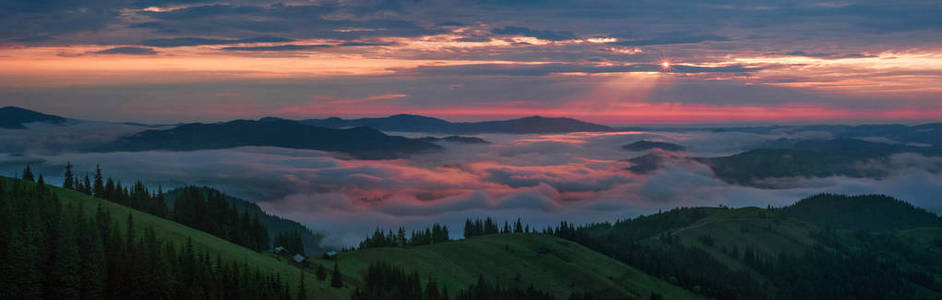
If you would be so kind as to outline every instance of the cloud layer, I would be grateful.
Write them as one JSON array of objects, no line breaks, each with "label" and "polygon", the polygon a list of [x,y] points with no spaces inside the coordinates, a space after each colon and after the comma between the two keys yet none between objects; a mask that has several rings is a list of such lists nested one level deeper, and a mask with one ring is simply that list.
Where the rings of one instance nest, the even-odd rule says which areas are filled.
[{"label": "cloud layer", "polygon": [[[580,223],[626,218],[680,206],[747,206],[786,205],[803,197],[822,192],[858,193],[885,193],[936,211],[942,211],[934,196],[942,185],[942,161],[913,154],[901,154],[875,166],[893,171],[885,179],[819,178],[781,178],[778,190],[730,185],[714,177],[709,167],[686,160],[677,160],[652,173],[641,175],[631,173],[625,160],[644,153],[621,150],[621,145],[644,139],[656,139],[686,145],[691,156],[714,156],[734,153],[774,138],[810,136],[806,134],[754,134],[730,132],[622,132],[618,133],[583,133],[548,135],[482,135],[493,144],[475,145],[444,143],[446,151],[405,159],[382,161],[346,160],[324,152],[261,147],[247,147],[225,150],[177,152],[97,153],[79,154],[37,150],[48,144],[33,144],[24,138],[25,155],[0,156],[0,173],[11,176],[28,164],[45,175],[48,181],[56,182],[66,161],[76,165],[78,175],[92,172],[95,164],[100,163],[107,174],[127,182],[139,179],[167,188],[190,184],[211,185],[236,196],[258,202],[267,211],[302,222],[316,230],[326,232],[331,246],[352,245],[376,227],[418,227],[437,221],[459,229],[466,216],[493,216],[500,220],[522,218],[535,226],[545,226],[564,220]],[[75,140],[84,135],[73,131]],[[90,140],[97,135],[86,134]]]}]

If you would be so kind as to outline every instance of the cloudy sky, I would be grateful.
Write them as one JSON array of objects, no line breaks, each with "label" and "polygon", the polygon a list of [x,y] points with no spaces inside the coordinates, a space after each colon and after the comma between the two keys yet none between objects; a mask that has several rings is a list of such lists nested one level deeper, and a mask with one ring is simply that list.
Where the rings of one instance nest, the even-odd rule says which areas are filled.
[{"label": "cloudy sky", "polygon": [[287,117],[370,116],[412,112],[455,120],[480,120],[534,115],[565,116],[612,124],[743,122],[834,122],[939,120],[942,111],[942,1],[576,1],[340,0],[336,1],[90,0],[7,0],[0,5],[0,102],[83,119],[155,122],[210,121],[275,115]]}]

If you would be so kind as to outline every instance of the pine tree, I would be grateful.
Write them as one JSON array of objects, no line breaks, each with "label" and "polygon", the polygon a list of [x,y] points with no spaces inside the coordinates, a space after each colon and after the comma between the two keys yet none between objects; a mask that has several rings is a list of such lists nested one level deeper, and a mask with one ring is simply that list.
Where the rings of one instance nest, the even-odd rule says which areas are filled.
[{"label": "pine tree", "polygon": [[107,267],[102,238],[102,236],[95,221],[90,222],[85,220],[80,216],[78,220],[79,244],[79,254],[81,263],[80,272],[80,299],[87,300],[104,298],[105,294],[105,285],[107,278]]},{"label": "pine tree", "polygon": [[327,272],[326,268],[322,265],[318,263],[316,269],[315,273],[316,277],[319,281],[323,281],[326,280],[327,276]]},{"label": "pine tree", "polygon": [[335,288],[341,288],[344,286],[342,278],[342,274],[340,273],[338,265],[335,262],[333,273],[332,271],[331,280],[331,286]]},{"label": "pine tree", "polygon": [[307,292],[305,288],[304,271],[303,273],[303,269],[300,273],[299,284],[298,295],[297,299],[300,300],[306,300],[307,298]]},{"label": "pine tree", "polygon": [[68,189],[74,190],[75,188],[75,179],[72,170],[72,166],[70,162],[67,162],[67,163],[64,176],[63,188]]},{"label": "pine tree", "polygon": [[104,188],[104,184],[101,170],[100,165],[96,165],[96,172],[94,178],[94,184],[92,192],[95,197],[103,198],[105,197]]},{"label": "pine tree", "polygon": [[34,176],[30,166],[27,166],[24,170],[22,174],[22,178],[23,180],[33,182],[34,180]]},{"label": "pine tree", "polygon": [[468,218],[465,223],[463,235],[465,239],[471,238],[474,234],[473,229],[473,224],[470,218]]},{"label": "pine tree", "polygon": [[91,195],[91,183],[88,174],[86,173],[85,175],[83,188],[82,191],[84,193],[87,195]]},{"label": "pine tree", "polygon": [[59,226],[54,243],[54,264],[52,268],[49,280],[52,288],[51,293],[52,298],[57,299],[77,299],[79,295],[80,285],[80,263],[79,248],[75,230],[77,221],[74,215],[74,209],[68,207],[64,212],[65,218],[59,222]]}]

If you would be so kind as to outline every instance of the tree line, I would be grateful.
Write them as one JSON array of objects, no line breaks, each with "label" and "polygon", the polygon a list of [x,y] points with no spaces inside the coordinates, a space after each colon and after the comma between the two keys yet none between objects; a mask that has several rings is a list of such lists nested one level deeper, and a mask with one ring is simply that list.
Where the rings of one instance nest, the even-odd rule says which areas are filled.
[{"label": "tree line", "polygon": [[[65,168],[63,188],[75,190],[90,196],[104,199],[183,224],[257,251],[270,249],[268,229],[260,223],[257,215],[248,213],[244,208],[241,212],[220,193],[214,190],[204,191],[197,187],[184,187],[182,194],[176,199],[172,212],[168,208],[162,188],[158,187],[157,192],[149,191],[143,182],[139,180],[129,187],[123,186],[121,182],[110,178],[104,179],[100,166],[96,166],[95,173],[91,178],[87,173],[81,181],[74,175],[72,166],[69,162]],[[29,181],[33,178],[32,170],[27,166],[23,173],[23,179]]]},{"label": "tree line", "polygon": [[[205,193],[199,187],[183,187],[183,191],[174,203],[173,215],[171,219],[182,224],[214,235],[256,251],[270,250],[270,242],[267,229],[260,222],[256,214],[250,215],[246,209],[240,213],[219,191],[211,190]],[[303,253],[303,245],[300,246],[302,250],[295,253]]]},{"label": "tree line", "polygon": [[8,185],[0,181],[0,262],[0,298],[5,299],[273,299],[291,299],[288,285],[277,275],[233,261],[226,261],[194,248],[191,240],[182,245],[158,239],[154,228],[136,228],[130,210],[123,227],[99,206],[94,212],[69,202],[64,204],[55,193],[48,189],[41,175],[35,183],[13,180]]},{"label": "tree line", "polygon": [[293,254],[300,254],[305,255],[304,246],[303,240],[300,233],[296,232],[277,233],[275,237],[273,243],[275,247],[283,247],[288,253]]},{"label": "tree line", "polygon": [[[704,250],[696,247],[688,247],[678,242],[677,238],[670,234],[670,230],[691,224],[707,216],[703,210],[692,208],[678,208],[652,215],[620,220],[614,223],[604,222],[578,226],[564,221],[558,225],[545,229],[544,233],[577,242],[585,246],[671,283],[700,294],[720,299],[767,299],[764,288],[748,271],[731,269]],[[641,242],[649,237],[655,237],[664,244],[657,246]],[[658,294],[651,297],[658,298]]]},{"label": "tree line", "polygon": [[[478,281],[467,288],[456,291],[454,299],[450,295],[447,286],[438,284],[436,280],[429,278],[423,282],[417,272],[407,272],[401,268],[379,261],[371,264],[363,278],[364,284],[361,288],[357,288],[351,298],[353,300],[465,300],[548,300],[555,299],[551,294],[536,289],[531,286],[526,289],[503,287],[498,283],[492,284],[486,281],[483,276],[479,276]],[[574,299],[584,299],[580,296]]]},{"label": "tree line", "polygon": [[509,222],[505,221],[502,229],[491,217],[487,217],[483,219],[478,218],[473,220],[469,218],[466,221],[464,227],[464,238],[470,238],[476,236],[504,233],[531,233],[530,225],[524,225],[519,218],[514,222],[512,228]]},{"label": "tree line", "polygon": [[368,236],[359,244],[358,248],[361,249],[385,247],[403,247],[427,245],[450,241],[449,232],[447,226],[441,225],[437,223],[423,230],[414,230],[407,236],[405,229],[400,226],[395,234],[391,229],[386,232],[378,228],[374,232],[372,236]]}]

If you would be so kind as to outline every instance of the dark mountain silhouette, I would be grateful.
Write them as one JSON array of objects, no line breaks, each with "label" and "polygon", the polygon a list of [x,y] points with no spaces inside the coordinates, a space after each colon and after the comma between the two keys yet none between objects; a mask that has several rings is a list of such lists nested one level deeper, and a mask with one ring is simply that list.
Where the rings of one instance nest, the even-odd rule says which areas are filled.
[{"label": "dark mountain silhouette", "polygon": [[582,132],[587,131],[591,132],[614,131],[612,127],[590,123],[568,118],[552,118],[536,116],[500,121],[470,122],[451,122],[440,119],[415,115],[400,114],[388,117],[380,118],[344,119],[334,117],[325,119],[313,119],[298,121],[304,124],[332,128],[342,128],[363,126],[385,131],[420,132],[450,133],[456,134],[491,133],[505,133],[524,134],[549,133]]},{"label": "dark mountain silhouette", "polygon": [[888,175],[891,171],[884,166],[893,154],[906,153],[914,153],[929,156],[942,156],[942,149],[935,147],[912,146],[901,144],[876,143],[856,139],[841,138],[828,140],[803,140],[781,139],[768,142],[758,148],[727,156],[715,157],[686,157],[656,150],[650,153],[627,160],[632,165],[627,169],[638,174],[648,173],[659,169],[671,161],[685,161],[698,162],[709,166],[716,177],[728,183],[761,187],[775,188],[774,181],[768,183],[766,179],[801,177],[818,177],[841,176],[864,178],[881,178]]},{"label": "dark mountain silhouette", "polygon": [[681,145],[665,142],[643,140],[628,144],[621,147],[625,150],[634,151],[644,151],[653,149],[657,148],[668,151],[682,151],[686,148]]},{"label": "dark mountain silhouette", "polygon": [[359,127],[347,129],[338,129],[310,126],[288,120],[266,119],[261,121],[239,120],[222,123],[205,124],[201,123],[185,124],[168,130],[149,130],[121,138],[96,150],[101,151],[137,151],[160,150],[185,151],[207,149],[220,149],[244,146],[268,146],[341,152],[360,159],[388,159],[402,157],[419,152],[442,149],[441,146],[425,141],[396,136],[390,136],[371,128]]},{"label": "dark mountain silhouette", "polygon": [[637,174],[646,174],[661,168],[670,161],[676,161],[687,160],[687,158],[672,154],[669,152],[655,150],[647,154],[632,158],[627,160],[631,165],[626,169]]},{"label": "dark mountain silhouette", "polygon": [[0,108],[0,128],[17,129],[24,129],[23,124],[37,122],[41,122],[57,124],[64,123],[67,119],[57,116],[45,114],[30,110],[11,106]]},{"label": "dark mountain silhouette", "polygon": [[304,124],[323,127],[338,128],[356,127],[360,126],[374,128],[379,130],[390,131],[417,132],[415,131],[440,132],[448,132],[453,131],[455,124],[441,119],[416,115],[400,114],[387,117],[378,118],[345,119],[334,117],[323,119],[312,119],[298,121]]},{"label": "dark mountain silhouette", "polygon": [[436,137],[424,137],[419,139],[419,140],[431,142],[444,142],[466,144],[489,144],[491,143],[483,139],[477,137],[455,136],[449,136],[440,138]]},{"label": "dark mountain silhouette", "polygon": [[887,169],[869,167],[868,162],[887,162],[890,155],[900,153],[916,153],[928,156],[942,155],[942,151],[935,147],[919,147],[900,144],[874,143],[856,139],[840,138],[828,140],[790,140],[782,139],[770,142],[760,148],[725,157],[705,158],[695,158],[695,160],[705,163],[712,168],[716,176],[730,183],[755,185],[759,181],[769,178],[846,176],[853,177],[879,178],[887,175]]},{"label": "dark mountain silhouette", "polygon": [[701,129],[692,128],[674,129],[672,131],[705,130],[716,132],[744,132],[761,134],[778,133],[793,133],[813,131],[830,133],[835,138],[845,139],[856,138],[863,139],[877,137],[885,138],[891,141],[902,144],[908,143],[942,146],[942,123],[928,123],[919,125],[910,126],[899,124],[885,124],[845,125],[817,125],[795,126],[782,126],[778,125],[772,126],[750,127],[717,128]]}]

